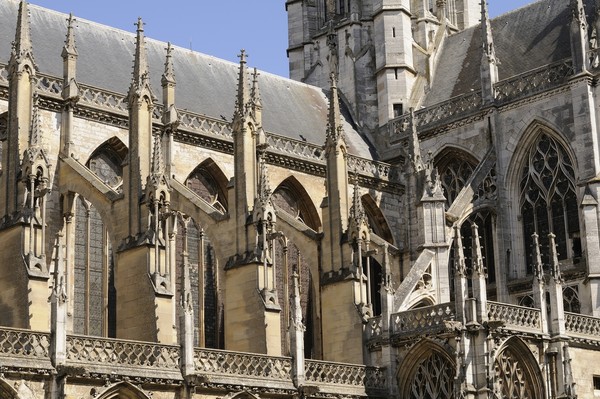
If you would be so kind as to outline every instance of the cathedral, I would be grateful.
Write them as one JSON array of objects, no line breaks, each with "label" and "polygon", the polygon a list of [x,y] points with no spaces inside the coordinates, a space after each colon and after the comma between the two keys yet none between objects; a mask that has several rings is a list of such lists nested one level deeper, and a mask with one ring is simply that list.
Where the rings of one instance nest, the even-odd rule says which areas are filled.
[{"label": "cathedral", "polygon": [[287,0],[289,79],[252,69],[243,49],[236,64],[148,38],[141,18],[134,33],[124,31],[16,0],[0,0],[0,398],[5,399],[435,399],[583,399],[600,397],[600,110],[597,85],[600,74],[600,0],[541,0],[490,20],[486,0]]}]

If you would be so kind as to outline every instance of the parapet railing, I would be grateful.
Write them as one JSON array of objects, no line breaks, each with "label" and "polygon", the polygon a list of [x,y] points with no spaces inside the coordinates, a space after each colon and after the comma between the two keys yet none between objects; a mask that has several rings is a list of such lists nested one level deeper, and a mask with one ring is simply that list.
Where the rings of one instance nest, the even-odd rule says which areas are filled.
[{"label": "parapet railing", "polygon": [[541,332],[542,328],[541,321],[541,313],[540,309],[489,301],[488,300],[487,305],[488,316],[489,320],[501,321],[505,322],[504,327],[521,331],[532,331]]},{"label": "parapet railing", "polygon": [[76,335],[67,335],[67,346],[66,357],[68,363],[78,364],[112,366],[119,367],[165,369],[170,370],[179,370],[180,364],[180,353],[179,346],[167,345],[137,341],[124,340]]},{"label": "parapet railing", "polygon": [[419,308],[403,312],[396,313],[391,315],[391,320],[392,334],[397,335],[412,334],[424,332],[433,332],[436,330],[445,328],[444,321],[451,321],[455,319],[455,310],[454,303],[450,302],[441,304]]},{"label": "parapet railing", "polygon": [[5,357],[9,357],[17,359],[24,359],[36,362],[43,361],[49,361],[51,337],[50,333],[8,328],[0,328],[0,356]]},{"label": "parapet railing", "polygon": [[[191,112],[180,108],[178,112],[180,121],[178,136],[189,138],[190,134],[203,135],[230,143],[233,139],[230,122]],[[128,101],[125,95],[83,84],[78,84],[79,94],[79,104],[85,107],[114,115],[126,121],[128,114]],[[292,157],[322,165],[325,163],[322,145],[310,143],[267,132],[266,137],[270,152]],[[348,160],[349,170],[364,176],[385,180],[389,180],[391,167],[389,164],[349,155]],[[36,89],[38,94],[60,104],[62,101],[63,79],[39,73],[36,80]],[[163,104],[154,104],[153,113],[153,123],[160,124],[162,120]],[[0,86],[8,86],[8,73],[7,66],[0,64]]]},{"label": "parapet railing", "polygon": [[292,378],[291,372],[292,368],[291,359],[286,357],[279,357],[248,353],[219,350],[199,348],[195,348],[194,353],[194,366],[197,373],[218,376],[223,376],[246,377],[290,382]]},{"label": "parapet railing", "polygon": [[386,389],[386,384],[385,374],[381,368],[367,366],[341,363],[336,363],[313,360],[306,360],[305,365],[305,379],[309,384],[322,385],[341,385],[371,389]]},{"label": "parapet railing", "polygon": [[568,335],[573,336],[589,338],[600,341],[600,318],[580,314],[565,312],[565,327]]},{"label": "parapet railing", "polygon": [[[116,374],[127,376],[151,376],[173,380],[182,380],[181,367],[181,348],[176,345],[169,345],[147,342],[67,334],[66,339],[66,355],[65,364],[84,373]],[[242,381],[251,385],[294,390],[291,358],[233,351],[202,348],[194,348],[194,374],[202,377],[215,384],[236,384]],[[335,392],[333,385],[352,395],[363,395],[368,390],[385,390],[385,371],[377,367],[306,359],[305,364],[305,381],[322,388],[322,392]],[[51,356],[51,333],[0,327],[0,366],[7,368],[39,368],[52,369]]]},{"label": "parapet railing", "polygon": [[[494,85],[494,104],[501,105],[525,98],[563,85],[575,72],[571,59],[565,59],[500,81]],[[415,111],[415,123],[418,130],[423,131],[450,121],[463,119],[480,112],[484,104],[481,91],[475,91],[451,98],[443,102]],[[391,141],[395,142],[409,133],[407,129],[410,117],[407,113],[390,121],[388,129]],[[595,49],[588,54],[588,63],[591,69],[598,68],[600,64],[599,50]]]}]

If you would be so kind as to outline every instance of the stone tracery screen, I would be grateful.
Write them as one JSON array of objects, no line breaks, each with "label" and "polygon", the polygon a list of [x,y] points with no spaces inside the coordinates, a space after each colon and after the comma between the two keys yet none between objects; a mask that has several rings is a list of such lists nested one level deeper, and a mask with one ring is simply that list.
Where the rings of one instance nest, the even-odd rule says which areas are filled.
[{"label": "stone tracery screen", "polygon": [[434,351],[429,354],[429,356],[422,360],[415,370],[414,375],[410,383],[410,399],[424,399],[443,398],[454,399],[454,393],[453,385],[454,375],[454,366],[440,354]]}]

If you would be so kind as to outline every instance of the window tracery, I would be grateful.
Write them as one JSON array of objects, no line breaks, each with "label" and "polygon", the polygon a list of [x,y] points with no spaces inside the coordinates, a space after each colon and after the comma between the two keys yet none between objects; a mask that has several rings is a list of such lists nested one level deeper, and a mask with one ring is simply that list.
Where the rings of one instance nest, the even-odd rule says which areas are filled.
[{"label": "window tracery", "polygon": [[275,206],[316,231],[318,230],[321,224],[318,214],[310,198],[300,183],[292,177],[289,177],[280,184],[274,191],[271,198],[272,202]]},{"label": "window tracery", "polygon": [[[520,204],[526,253],[527,271],[528,275],[533,272],[532,247],[533,242],[531,237],[533,233],[538,233],[541,249],[548,248],[549,243],[548,234],[552,233],[556,235],[557,252],[560,260],[581,256],[581,249],[574,167],[565,149],[554,139],[546,133],[541,133],[529,150],[522,168],[520,184]],[[547,250],[542,250],[542,261],[545,265],[549,262]]]},{"label": "window tracery", "polygon": [[450,206],[454,201],[472,174],[475,168],[475,164],[461,157],[454,156],[448,162],[440,163],[439,168],[442,184],[447,201],[447,205]]},{"label": "window tracery", "polygon": [[521,359],[513,353],[513,349],[509,347],[502,351],[497,357],[495,361],[494,366],[496,381],[496,393],[499,398],[506,399],[520,398],[521,399],[534,399],[533,393],[534,391],[532,382],[522,363]]},{"label": "window tracery", "polygon": [[579,299],[578,288],[577,286],[568,286],[563,288],[563,301],[564,311],[574,313],[581,313],[581,304]]},{"label": "window tracery", "polygon": [[438,352],[433,351],[417,366],[410,384],[410,399],[454,398],[453,379],[454,381],[454,366]]},{"label": "window tracery", "polygon": [[213,165],[213,169],[218,167],[211,162],[204,162],[191,173],[186,182],[186,185],[199,196],[222,213],[227,213],[227,201],[223,186],[217,179],[215,175],[215,171],[211,170],[210,166]]}]

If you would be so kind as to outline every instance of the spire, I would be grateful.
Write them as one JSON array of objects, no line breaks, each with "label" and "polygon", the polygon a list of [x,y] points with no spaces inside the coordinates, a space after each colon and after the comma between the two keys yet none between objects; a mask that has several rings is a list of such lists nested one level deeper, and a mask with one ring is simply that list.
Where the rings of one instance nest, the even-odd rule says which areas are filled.
[{"label": "spire", "polygon": [[75,57],[79,56],[75,44],[74,29],[74,23],[76,20],[71,13],[67,19],[68,24],[67,27],[67,33],[64,48],[63,46],[62,56],[64,60],[70,56]]},{"label": "spire", "polygon": [[27,59],[30,63],[30,65],[33,69],[37,69],[33,55],[33,49],[31,40],[29,11],[28,2],[24,0],[19,3],[18,15],[15,39],[12,44],[12,48],[10,64],[14,66],[23,64]]},{"label": "spire", "polygon": [[166,57],[164,66],[165,68],[162,77],[161,81],[163,86],[170,84],[174,84],[176,83],[175,79],[172,55],[173,48],[170,42],[168,41],[166,51]]},{"label": "spire", "polygon": [[552,233],[548,234],[549,241],[550,261],[550,270],[552,276],[556,282],[562,282],[562,277],[561,275],[557,249],[556,244],[556,236]]},{"label": "spire", "polygon": [[236,103],[236,108],[235,112],[240,116],[244,115],[245,111],[245,108],[249,101],[250,96],[249,93],[247,66],[246,57],[247,57],[246,53],[243,48],[238,56],[240,59],[239,67],[238,90],[237,98]]},{"label": "spire", "polygon": [[145,39],[143,26],[144,24],[141,17],[138,18],[137,27],[136,50],[134,62],[134,80],[138,82],[141,85],[142,80],[148,78],[148,68],[146,50],[145,43]]},{"label": "spire", "polygon": [[[149,69],[147,59],[145,40],[143,25],[144,24],[140,16],[136,24],[137,28],[136,47],[134,59],[133,75],[129,93],[130,101],[132,100],[131,94],[135,94],[138,98],[145,94],[149,96],[152,102],[155,100],[151,90],[149,80]],[[146,94],[142,92],[146,90]]]}]

